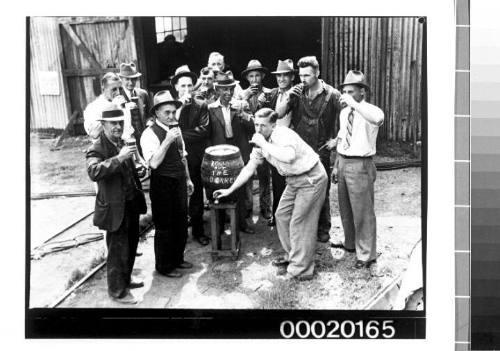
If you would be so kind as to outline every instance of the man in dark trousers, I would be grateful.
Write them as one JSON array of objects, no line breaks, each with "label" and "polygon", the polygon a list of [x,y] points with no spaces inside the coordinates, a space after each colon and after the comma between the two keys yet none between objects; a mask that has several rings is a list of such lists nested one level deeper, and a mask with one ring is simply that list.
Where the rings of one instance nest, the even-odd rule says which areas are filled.
[{"label": "man in dark trousers", "polygon": [[363,73],[359,71],[349,71],[341,87],[342,91],[340,102],[345,106],[340,113],[340,127],[337,137],[337,156],[333,173],[334,181],[338,181],[338,189],[339,207],[345,239],[344,244],[338,243],[332,243],[332,247],[340,247],[350,252],[355,252],[357,257],[355,268],[369,268],[377,259],[376,244],[376,220],[374,208],[374,184],[376,177],[376,168],[372,158],[376,152],[376,140],[379,128],[384,122],[384,113],[380,108],[367,102],[364,97],[369,89]]},{"label": "man in dark trousers", "polygon": [[[263,106],[275,110],[278,102],[282,102],[284,100],[287,93],[292,87],[295,76],[295,72],[293,62],[290,58],[285,60],[278,60],[277,70],[270,73],[275,75],[278,86],[277,88],[273,88],[269,94],[261,93],[258,98],[262,105]],[[280,174],[275,167],[271,166],[271,173],[273,200],[272,204],[273,217],[269,220],[268,225],[273,227],[275,224],[275,216],[278,205],[286,185],[286,178]],[[289,113],[282,118],[276,121],[276,125],[279,126],[290,127],[290,122],[291,114]]]},{"label": "man in dark trousers", "polygon": [[[133,161],[131,159],[138,149],[134,146],[124,146],[121,137],[123,132],[124,120],[123,110],[110,103],[102,112],[100,120],[103,128],[97,139],[89,149],[86,154],[88,174],[91,180],[96,182],[98,186],[93,223],[102,230],[106,230],[106,242],[108,251],[107,260],[107,273],[108,293],[116,301],[127,304],[134,304],[139,301],[130,293],[129,289],[143,287],[143,282],[131,278],[132,271],[139,239],[139,214],[146,213],[147,209],[138,174]],[[141,173],[145,173],[145,169],[140,169]]]},{"label": "man in dark trousers", "polygon": [[[301,84],[295,86],[289,90],[288,98],[284,99],[276,108],[280,119],[288,113],[292,113],[291,125],[296,133],[317,152],[324,167],[330,178],[330,151],[336,146],[336,140],[334,139],[335,125],[340,109],[339,101],[340,92],[329,85],[319,78],[319,64],[315,56],[302,57],[298,63]],[[330,238],[329,233],[331,225],[331,220],[329,198],[329,181],[328,183],[327,192],[319,219],[318,232],[318,241],[327,242]]]},{"label": "man in dark trousers", "polygon": [[[259,98],[260,94],[269,94],[272,90],[263,86],[263,80],[268,71],[266,67],[263,67],[259,60],[254,59],[249,61],[246,69],[240,75],[249,82],[249,87],[241,92],[240,98],[248,102],[250,114],[255,114],[263,105]],[[261,214],[265,219],[270,220],[272,216],[271,209],[270,182],[270,167],[268,162],[264,160],[257,168],[257,174],[259,182],[259,201]]]},{"label": "man in dark trousers", "polygon": [[154,123],[142,133],[141,142],[144,158],[151,169],[150,193],[153,221],[155,228],[154,248],[155,254],[155,268],[158,273],[173,278],[178,278],[183,275],[178,269],[188,269],[194,266],[184,260],[184,253],[187,237],[188,196],[193,193],[193,185],[190,178],[185,147],[175,113],[182,103],[173,99],[169,91],[160,91],[153,98],[152,114],[156,117]]},{"label": "man in dark trousers", "polygon": [[187,160],[189,168],[189,173],[194,186],[194,190],[189,202],[189,213],[192,229],[192,237],[202,245],[207,245],[210,239],[204,234],[203,219],[203,186],[201,176],[201,165],[203,158],[205,149],[208,145],[208,127],[209,121],[207,108],[207,104],[203,101],[193,97],[193,87],[197,80],[196,74],[190,71],[188,66],[182,66],[177,69],[175,74],[171,81],[178,95],[178,100],[182,104],[176,112],[176,116],[181,130],[187,153]]},{"label": "man in dark trousers", "polygon": [[[235,87],[238,83],[234,78],[232,72],[230,71],[224,73],[218,72],[214,84],[219,96],[218,100],[208,106],[209,118],[209,137],[211,145],[230,144],[238,147],[245,165],[249,160],[251,148],[249,140],[255,131],[252,116],[244,111],[242,102],[237,100],[232,100]],[[237,208],[239,216],[239,229],[247,233],[254,234],[254,228],[246,220],[245,195],[244,188],[238,192],[237,201]]]}]

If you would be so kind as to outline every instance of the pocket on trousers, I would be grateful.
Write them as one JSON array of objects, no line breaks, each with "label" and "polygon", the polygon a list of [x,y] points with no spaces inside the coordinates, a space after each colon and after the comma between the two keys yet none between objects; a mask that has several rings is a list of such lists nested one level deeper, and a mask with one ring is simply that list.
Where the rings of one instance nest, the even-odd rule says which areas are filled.
[{"label": "pocket on trousers", "polygon": [[106,221],[110,208],[110,204],[102,201],[97,198],[96,197],[95,209],[93,221],[95,226],[101,227]]}]

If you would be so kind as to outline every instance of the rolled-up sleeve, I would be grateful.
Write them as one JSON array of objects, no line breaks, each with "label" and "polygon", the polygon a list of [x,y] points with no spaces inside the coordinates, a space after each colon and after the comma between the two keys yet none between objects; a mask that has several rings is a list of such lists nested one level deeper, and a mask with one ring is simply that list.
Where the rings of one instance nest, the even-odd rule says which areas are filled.
[{"label": "rolled-up sleeve", "polygon": [[144,159],[148,165],[152,157],[160,147],[160,143],[157,137],[151,129],[152,128],[147,128],[143,133],[140,139],[140,143]]}]

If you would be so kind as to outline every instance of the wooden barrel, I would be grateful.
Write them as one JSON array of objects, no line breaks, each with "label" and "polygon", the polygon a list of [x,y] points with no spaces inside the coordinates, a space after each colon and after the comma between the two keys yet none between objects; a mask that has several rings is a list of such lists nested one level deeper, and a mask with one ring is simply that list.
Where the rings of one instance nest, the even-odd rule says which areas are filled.
[{"label": "wooden barrel", "polygon": [[[226,144],[222,144],[206,148],[201,167],[201,177],[208,197],[212,202],[213,198],[212,193],[216,190],[229,188],[234,182],[244,165],[239,148],[235,146]],[[226,200],[235,201],[235,195],[233,195]]]}]

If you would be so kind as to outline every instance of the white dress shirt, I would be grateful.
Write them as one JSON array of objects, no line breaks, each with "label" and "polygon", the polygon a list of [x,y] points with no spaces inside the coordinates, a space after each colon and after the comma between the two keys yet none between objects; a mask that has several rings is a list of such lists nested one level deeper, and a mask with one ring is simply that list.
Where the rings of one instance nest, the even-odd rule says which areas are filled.
[{"label": "white dress shirt", "polygon": [[[340,128],[337,137],[341,139],[337,146],[337,152],[346,156],[355,156],[366,157],[376,155],[376,140],[379,128],[379,125],[373,124],[367,121],[358,111],[354,110],[354,115],[352,133],[349,146],[346,141],[348,118],[351,108],[352,107],[345,107],[340,113]],[[383,120],[384,114],[380,108],[363,100],[359,103],[362,104],[364,109],[368,110],[371,115]]]},{"label": "white dress shirt", "polygon": [[[148,165],[152,157],[157,151],[161,145],[160,141],[155,133],[152,129],[152,127],[147,127],[144,131],[140,139],[140,143],[142,150],[143,157]],[[179,147],[179,152],[182,158],[188,155],[185,149],[185,145],[181,135],[176,140]],[[167,132],[170,129],[156,118],[156,124]],[[174,142],[168,147],[175,147]]]}]

